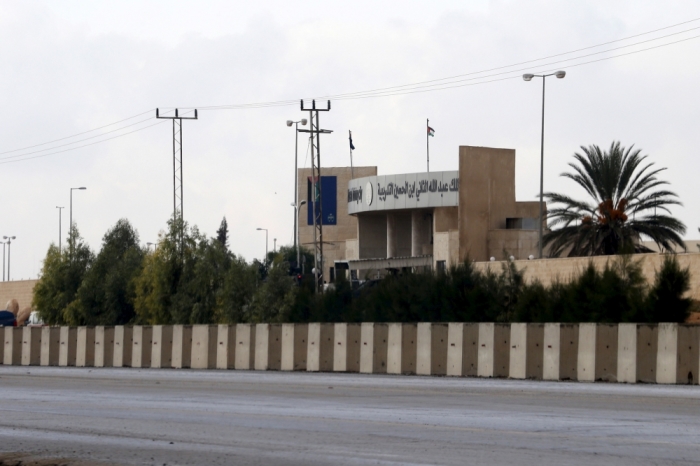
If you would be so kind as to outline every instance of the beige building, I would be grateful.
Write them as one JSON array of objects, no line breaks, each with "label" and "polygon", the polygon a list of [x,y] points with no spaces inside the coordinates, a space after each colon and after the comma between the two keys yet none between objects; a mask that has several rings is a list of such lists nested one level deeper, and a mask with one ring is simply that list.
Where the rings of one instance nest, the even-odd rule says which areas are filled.
[{"label": "beige building", "polygon": [[[378,176],[376,167],[335,167],[322,169],[323,259],[324,280],[333,281],[337,268],[350,268],[361,279],[374,271],[421,267],[439,269],[455,265],[468,258],[478,261],[487,261],[492,257],[500,259],[510,255],[522,260],[537,252],[537,222],[539,210],[538,202],[517,202],[515,198],[515,150],[460,146],[458,158],[458,170],[451,171]],[[300,169],[299,174],[299,199],[308,201],[300,210],[300,244],[313,251],[313,221],[308,208],[312,198],[310,169]]]}]

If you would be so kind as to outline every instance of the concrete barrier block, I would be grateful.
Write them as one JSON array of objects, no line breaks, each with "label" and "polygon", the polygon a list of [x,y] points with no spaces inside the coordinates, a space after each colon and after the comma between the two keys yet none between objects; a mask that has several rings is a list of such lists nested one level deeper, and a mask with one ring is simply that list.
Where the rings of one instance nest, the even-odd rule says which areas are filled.
[{"label": "concrete barrier block", "polygon": [[388,328],[387,367],[387,373],[392,374],[415,374],[416,368],[417,346],[417,324],[390,323]]},{"label": "concrete barrier block", "polygon": [[462,364],[464,341],[464,323],[448,323],[448,329],[447,364],[446,375],[459,377],[464,375]]},{"label": "concrete barrier block", "polygon": [[637,341],[638,331],[637,324],[633,323],[622,323],[618,325],[618,346],[617,369],[617,381],[621,383],[637,383],[637,354],[638,346]]},{"label": "concrete barrier block", "polygon": [[579,335],[580,331],[578,324],[560,324],[560,367],[559,372],[560,376],[560,380],[577,380],[578,374]]},{"label": "concrete barrier block", "polygon": [[361,328],[359,324],[336,323],[334,326],[334,340],[333,371],[338,372],[359,372],[361,352],[360,346],[361,334]]},{"label": "concrete barrier block", "polygon": [[151,368],[172,368],[173,327],[170,325],[156,325],[152,327]]},{"label": "concrete barrier block", "polygon": [[22,357],[22,328],[18,327],[4,327],[5,332],[4,357],[4,365],[20,365]]},{"label": "concrete barrier block", "polygon": [[191,361],[190,367],[194,369],[212,369],[216,367],[218,329],[216,325],[192,325]]},{"label": "concrete barrier block", "polygon": [[431,325],[431,375],[446,375],[448,362],[447,363],[448,340],[448,324],[444,323],[436,323]]},{"label": "concrete barrier block", "polygon": [[236,339],[235,362],[235,370],[250,370],[254,368],[255,358],[255,339],[256,335],[254,325],[250,324],[236,324]]},{"label": "concrete barrier block", "polygon": [[677,361],[678,339],[678,324],[674,323],[658,323],[658,338],[657,369],[656,367],[657,378],[656,382],[662,384],[675,384],[677,379]]},{"label": "concrete barrier block", "polygon": [[64,326],[60,328],[60,337],[59,360],[59,366],[76,366],[77,335],[77,327],[68,327]]},{"label": "concrete barrier block", "polygon": [[95,327],[89,326],[81,326],[77,328],[76,364],[77,367],[94,367],[95,349]]},{"label": "concrete barrier block", "polygon": [[421,375],[431,375],[431,351],[432,333],[431,331],[432,323],[422,322],[417,324],[416,347],[416,374]]},{"label": "concrete barrier block", "polygon": [[172,367],[179,369],[191,367],[192,345],[192,325],[173,325],[173,335],[172,358]]},{"label": "concrete barrier block", "polygon": [[388,323],[387,366],[387,374],[401,374],[401,359],[402,353],[401,349],[402,341],[402,323]]},{"label": "concrete barrier block", "polygon": [[596,337],[597,335],[595,323],[580,323],[579,328],[578,353],[577,366],[577,381],[595,381],[596,355]]},{"label": "concrete barrier block", "polygon": [[360,368],[361,334],[361,325],[357,323],[349,323],[347,326],[347,349],[346,372],[359,373]]},{"label": "concrete barrier block", "polygon": [[334,331],[333,324],[325,323],[310,323],[308,329],[307,362],[307,371],[316,371],[327,372],[332,371],[333,367],[334,337]]},{"label": "concrete barrier block", "polygon": [[477,375],[480,377],[494,377],[494,349],[495,323],[478,323],[478,356]]},{"label": "concrete barrier block", "polygon": [[306,371],[306,366],[308,339],[308,324],[282,324],[282,331],[281,365],[280,370],[289,371]]},{"label": "concrete barrier block", "polygon": [[515,379],[526,379],[527,348],[527,323],[512,323],[510,326],[511,331],[510,336],[510,346],[509,377]]},{"label": "concrete barrier block", "polygon": [[22,339],[21,362],[22,366],[39,365],[40,363],[41,339],[41,327],[22,327]]},{"label": "concrete barrier block", "polygon": [[637,353],[636,358],[637,362],[636,371],[637,381],[645,383],[656,383],[656,374],[658,343],[658,329],[656,324],[637,324]]},{"label": "concrete barrier block", "polygon": [[477,377],[478,367],[479,337],[479,323],[465,323],[464,327],[463,340],[462,369],[464,376]]},{"label": "concrete barrier block", "polygon": [[543,380],[560,380],[560,353],[561,349],[560,342],[560,324],[556,323],[548,323],[544,325],[543,369]]},{"label": "concrete barrier block", "polygon": [[270,338],[270,324],[257,324],[255,327],[255,343],[254,366],[254,370],[269,370],[269,360]]},{"label": "concrete barrier block", "polygon": [[618,343],[618,328],[617,324],[597,324],[596,329],[595,369],[595,381],[617,382]]},{"label": "concrete barrier block", "polygon": [[132,359],[131,367],[138,368],[151,368],[152,334],[152,326],[133,326],[133,336]]},{"label": "concrete barrier block", "polygon": [[500,324],[498,323],[494,325],[494,377],[508,377],[510,354],[510,324]]},{"label": "concrete barrier block", "polygon": [[699,342],[698,325],[679,325],[677,328],[677,339],[678,343],[676,371],[676,383],[683,384],[698,385],[699,355],[698,350]]},{"label": "concrete barrier block", "polygon": [[544,367],[544,324],[538,323],[527,323],[527,344],[526,367],[526,378],[532,380],[542,380]]},{"label": "concrete barrier block", "polygon": [[387,373],[388,343],[388,325],[381,323],[362,323],[360,327],[360,373]]},{"label": "concrete barrier block", "polygon": [[114,339],[114,327],[108,326],[95,326],[95,346],[94,367],[113,367]]},{"label": "concrete barrier block", "polygon": [[114,326],[114,333],[113,364],[114,367],[130,367],[132,362],[133,338],[133,326]]},{"label": "concrete barrier block", "polygon": [[41,338],[41,343],[40,366],[58,366],[59,361],[60,341],[60,327],[52,327],[46,326],[41,328],[42,333]]},{"label": "concrete barrier block", "polygon": [[218,326],[217,335],[217,351],[216,368],[226,370],[235,368],[235,325],[222,324]]}]

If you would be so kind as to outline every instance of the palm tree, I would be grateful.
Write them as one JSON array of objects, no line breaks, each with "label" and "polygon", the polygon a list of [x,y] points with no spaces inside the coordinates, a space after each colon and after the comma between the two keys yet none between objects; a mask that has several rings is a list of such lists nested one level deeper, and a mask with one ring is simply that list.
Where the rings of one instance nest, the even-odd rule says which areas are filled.
[{"label": "palm tree", "polygon": [[591,197],[593,202],[575,200],[565,194],[545,193],[548,204],[553,206],[548,212],[550,232],[543,236],[543,247],[549,247],[549,256],[558,257],[564,254],[570,257],[653,251],[641,244],[641,237],[651,238],[662,250],[673,251],[675,245],[686,250],[681,235],[687,231],[683,223],[670,215],[669,205],[682,205],[674,192],[659,188],[669,183],[656,177],[664,168],[653,168],[654,163],[645,163],[646,156],[640,155],[641,150],[622,147],[619,142],[613,142],[606,153],[597,146],[581,147],[583,154],[575,153],[576,163],[569,163],[574,172],[560,175],[577,182]]}]

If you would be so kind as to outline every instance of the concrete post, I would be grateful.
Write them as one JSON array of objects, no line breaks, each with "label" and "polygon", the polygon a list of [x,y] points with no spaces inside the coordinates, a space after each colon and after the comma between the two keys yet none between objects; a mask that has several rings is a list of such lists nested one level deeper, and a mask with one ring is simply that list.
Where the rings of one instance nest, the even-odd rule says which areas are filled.
[{"label": "concrete post", "polygon": [[68,327],[64,326],[60,328],[60,337],[59,360],[59,366],[76,366],[77,331],[76,327]]},{"label": "concrete post", "polygon": [[191,363],[190,367],[194,369],[212,369],[216,367],[217,343],[218,327],[215,325],[192,325]]},{"label": "concrete post", "polygon": [[331,372],[333,368],[334,334],[333,324],[325,323],[310,323],[308,329],[307,364],[307,371]]},{"label": "concrete post", "polygon": [[40,363],[41,339],[41,327],[22,327],[22,339],[21,362],[22,366],[39,365]]},{"label": "concrete post", "polygon": [[649,324],[637,324],[637,342],[636,365],[636,377],[637,381],[645,383],[656,383],[657,380],[656,373],[658,346],[658,326]]},{"label": "concrete post", "polygon": [[281,370],[288,371],[302,371],[306,370],[307,361],[308,333],[308,324],[282,324]]},{"label": "concrete post", "polygon": [[577,380],[591,382],[595,381],[596,358],[596,337],[597,335],[595,323],[580,323],[579,328],[578,353],[577,366]]},{"label": "concrete post", "polygon": [[42,333],[41,340],[41,346],[40,365],[45,366],[58,366],[59,361],[60,341],[60,327],[52,327],[46,326],[41,328]]},{"label": "concrete post", "polygon": [[114,327],[96,326],[95,329],[95,356],[94,367],[113,367],[114,341]]},{"label": "concrete post", "polygon": [[386,373],[387,369],[388,333],[388,324],[362,323],[360,327],[360,340],[361,344],[360,353],[360,373]]},{"label": "concrete post", "polygon": [[231,325],[223,324],[218,326],[217,335],[218,344],[217,347],[217,353],[216,368],[226,370],[235,368],[235,328],[236,328],[235,324]]},{"label": "concrete post", "polygon": [[515,379],[526,379],[527,349],[527,324],[523,323],[512,323],[510,326],[511,331],[510,338],[510,346],[509,377]]},{"label": "concrete post", "polygon": [[133,329],[132,367],[137,368],[151,368],[152,333],[152,326],[134,326]]},{"label": "concrete post", "polygon": [[173,332],[172,361],[172,367],[180,369],[191,367],[192,346],[192,325],[173,325]]},{"label": "concrete post", "polygon": [[172,366],[173,329],[172,325],[156,325],[152,327],[151,368],[171,368]]},{"label": "concrete post", "polygon": [[132,360],[133,338],[133,326],[115,326],[114,331],[113,367],[130,367]]},{"label": "concrete post", "polygon": [[560,380],[560,354],[561,350],[560,341],[560,324],[556,323],[547,323],[544,327],[544,343],[543,366],[543,380]]},{"label": "concrete post", "polygon": [[254,368],[255,356],[255,338],[256,336],[254,326],[251,324],[236,324],[236,339],[235,362],[235,370],[250,370]]},{"label": "concrete post", "polygon": [[77,328],[76,364],[77,367],[94,367],[95,345],[95,328],[93,327],[82,326]]},{"label": "concrete post", "polygon": [[631,323],[622,323],[618,325],[618,344],[617,367],[617,381],[623,383],[636,383],[637,379],[636,375],[637,361],[637,324]]}]

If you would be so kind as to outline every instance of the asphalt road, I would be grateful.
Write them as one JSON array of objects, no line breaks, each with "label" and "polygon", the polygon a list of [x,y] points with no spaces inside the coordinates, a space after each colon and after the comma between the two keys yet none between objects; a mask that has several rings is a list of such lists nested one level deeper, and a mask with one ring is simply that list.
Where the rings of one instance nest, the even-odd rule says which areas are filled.
[{"label": "asphalt road", "polygon": [[35,457],[70,458],[68,464],[245,465],[355,465],[444,464],[580,465],[700,464],[700,387],[532,382],[527,381],[337,374],[222,371],[0,367],[0,452],[24,453]]}]

